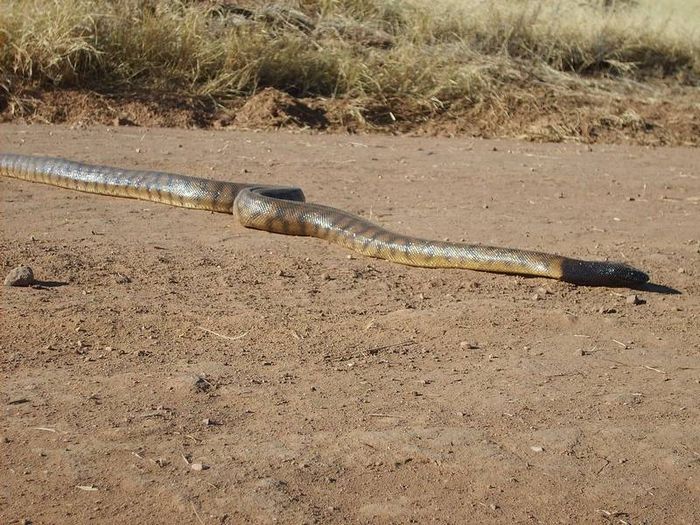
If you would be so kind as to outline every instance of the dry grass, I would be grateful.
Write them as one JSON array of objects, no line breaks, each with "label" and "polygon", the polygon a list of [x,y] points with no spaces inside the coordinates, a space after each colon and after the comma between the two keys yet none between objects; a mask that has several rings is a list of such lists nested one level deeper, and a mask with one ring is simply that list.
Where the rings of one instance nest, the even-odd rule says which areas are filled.
[{"label": "dry grass", "polygon": [[234,97],[250,95],[264,87],[274,87],[297,96],[329,97],[404,106],[407,114],[437,112],[484,103],[496,103],[504,87],[526,90],[533,85],[585,85],[588,79],[611,78],[626,82],[641,82],[652,79],[696,85],[700,76],[700,6],[678,0],[647,1],[545,0],[304,0],[267,3],[249,0],[234,8],[223,2],[167,0],[0,0],[0,87],[10,100],[29,88],[70,87],[107,93],[144,91],[187,97],[204,97],[218,103]]}]

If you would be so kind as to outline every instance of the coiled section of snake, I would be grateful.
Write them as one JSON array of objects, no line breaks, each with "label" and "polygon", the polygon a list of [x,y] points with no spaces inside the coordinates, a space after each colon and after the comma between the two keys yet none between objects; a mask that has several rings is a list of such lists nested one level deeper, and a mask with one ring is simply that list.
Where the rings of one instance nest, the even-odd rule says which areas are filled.
[{"label": "coiled section of snake", "polygon": [[6,154],[0,154],[0,175],[92,193],[153,201],[171,205],[234,214],[245,227],[283,234],[319,237],[365,255],[407,265],[432,268],[459,268],[491,272],[548,277],[577,284],[608,286],[637,286],[649,280],[645,273],[622,263],[580,260],[539,252],[423,239],[391,232],[355,215],[334,208],[305,202],[302,189],[217,181],[161,172],[134,170],[92,165],[56,158]]}]

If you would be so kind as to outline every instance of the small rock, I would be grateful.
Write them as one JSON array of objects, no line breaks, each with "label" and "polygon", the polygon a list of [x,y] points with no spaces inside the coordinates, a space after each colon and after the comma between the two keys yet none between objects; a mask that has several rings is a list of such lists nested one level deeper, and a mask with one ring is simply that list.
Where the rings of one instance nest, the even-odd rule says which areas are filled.
[{"label": "small rock", "polygon": [[191,465],[191,469],[195,471],[201,471],[206,470],[210,468],[209,466],[202,463],[192,463]]},{"label": "small rock", "polygon": [[479,343],[473,342],[463,341],[461,342],[460,343],[460,348],[465,349],[478,349],[480,348],[478,344]]},{"label": "small rock", "polygon": [[633,294],[628,296],[627,295],[626,302],[628,304],[637,305],[644,304],[647,302],[636,295],[637,294]]},{"label": "small rock", "polygon": [[192,383],[192,388],[196,391],[200,392],[204,392],[208,391],[211,387],[211,383],[206,380],[205,378],[201,377],[196,377]]},{"label": "small rock", "polygon": [[541,446],[531,446],[530,449],[534,452],[543,452],[544,450],[545,449]]},{"label": "small rock", "polygon": [[536,293],[532,295],[531,298],[533,301],[537,301],[541,300],[541,296],[537,293]]},{"label": "small rock", "polygon": [[490,509],[494,511],[499,509],[500,507],[496,504],[490,504]]},{"label": "small rock", "polygon": [[114,277],[115,282],[118,284],[127,284],[132,282],[130,278],[126,275],[122,274],[116,274]]},{"label": "small rock", "polygon": [[4,286],[11,286],[24,287],[32,285],[35,282],[32,268],[28,266],[20,266],[11,270],[4,280]]},{"label": "small rock", "polygon": [[685,273],[685,269],[683,268],[678,268],[677,272],[680,274],[684,274]]},{"label": "small rock", "polygon": [[206,426],[210,426],[214,424],[210,418],[205,418],[202,420],[202,424]]},{"label": "small rock", "polygon": [[327,272],[326,274],[325,272],[320,275],[321,279],[325,281],[329,281],[333,279],[331,277]]}]

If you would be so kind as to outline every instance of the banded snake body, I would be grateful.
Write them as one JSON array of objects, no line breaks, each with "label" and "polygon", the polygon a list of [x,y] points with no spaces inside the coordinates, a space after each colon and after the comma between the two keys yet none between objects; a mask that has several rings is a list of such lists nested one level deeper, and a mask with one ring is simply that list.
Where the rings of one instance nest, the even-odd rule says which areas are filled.
[{"label": "banded snake body", "polygon": [[427,240],[391,232],[360,217],[334,208],[306,202],[303,192],[299,188],[225,182],[162,172],[133,170],[87,164],[58,158],[0,153],[0,175],[91,193],[153,201],[175,206],[232,214],[246,227],[282,234],[317,237],[340,245],[365,255],[407,265],[434,268],[460,268],[490,272],[548,277],[576,284],[596,286],[638,286],[648,281],[648,274],[622,263],[580,260],[546,253],[452,242]]}]

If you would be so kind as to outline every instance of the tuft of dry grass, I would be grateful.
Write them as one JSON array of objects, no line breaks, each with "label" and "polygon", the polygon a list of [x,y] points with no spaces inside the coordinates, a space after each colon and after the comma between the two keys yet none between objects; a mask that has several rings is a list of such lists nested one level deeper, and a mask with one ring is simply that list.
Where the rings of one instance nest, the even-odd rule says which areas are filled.
[{"label": "tuft of dry grass", "polygon": [[570,86],[586,89],[588,79],[612,79],[635,84],[653,79],[696,86],[700,77],[700,6],[680,0],[491,0],[282,0],[272,3],[250,0],[239,4],[199,0],[0,0],[0,100],[15,100],[28,89],[75,88],[107,93],[138,92],[206,98],[217,104],[270,86],[300,97],[328,97],[405,107],[405,115],[425,115],[487,103],[497,105],[503,89],[528,91],[533,85]]}]

